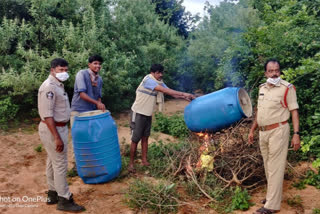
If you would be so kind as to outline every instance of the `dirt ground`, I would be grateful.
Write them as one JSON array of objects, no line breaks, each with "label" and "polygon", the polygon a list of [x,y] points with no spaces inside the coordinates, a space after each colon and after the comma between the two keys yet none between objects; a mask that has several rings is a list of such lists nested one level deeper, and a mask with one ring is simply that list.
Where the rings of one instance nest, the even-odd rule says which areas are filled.
[{"label": "dirt ground", "polygon": [[[29,127],[24,127],[9,133],[2,133],[0,136],[0,158],[1,162],[0,167],[0,213],[16,214],[21,213],[25,214],[62,213],[64,212],[56,211],[56,205],[47,205],[44,201],[46,196],[45,192],[47,189],[45,171],[46,151],[36,152],[34,148],[41,144],[37,131],[37,125]],[[69,178],[71,192],[74,194],[75,201],[87,207],[85,213],[101,213],[120,214],[147,213],[146,211],[142,212],[131,209],[123,202],[129,183],[133,178],[129,175],[125,178],[104,184],[92,185],[84,184],[79,177]],[[298,190],[291,187],[292,181],[285,180],[284,185],[284,194],[280,213],[312,213],[312,208],[320,208],[320,191],[310,185],[305,190]],[[130,139],[128,123],[128,113],[113,116],[118,125],[118,131],[119,141],[121,145],[130,143]],[[190,201],[188,205],[182,206],[178,209],[180,214],[196,213],[217,213],[211,209],[204,207],[205,200]],[[178,112],[183,112],[184,107],[188,104],[186,101],[178,100],[166,101],[165,110],[165,114],[172,114]],[[265,195],[265,188],[263,187],[252,195],[252,202],[256,204],[249,211],[236,213],[251,213],[262,205],[258,202],[263,199]],[[289,206],[287,202],[287,198],[292,198],[297,195],[301,196],[303,208],[294,208]],[[159,140],[175,142],[174,138],[165,134],[153,133],[151,136],[150,143]],[[305,162],[296,168],[297,171],[302,171],[309,167]],[[71,148],[69,144],[69,160],[71,159]],[[73,166],[69,162],[69,169]],[[143,177],[145,175],[138,175]]]}]

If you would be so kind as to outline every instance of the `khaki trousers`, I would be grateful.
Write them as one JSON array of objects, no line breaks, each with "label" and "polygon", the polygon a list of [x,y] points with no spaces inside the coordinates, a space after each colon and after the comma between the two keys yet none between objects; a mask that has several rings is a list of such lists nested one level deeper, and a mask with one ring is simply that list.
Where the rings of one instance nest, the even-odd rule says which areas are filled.
[{"label": "khaki trousers", "polygon": [[39,134],[41,141],[43,144],[47,153],[47,159],[46,172],[48,188],[50,190],[56,191],[60,197],[65,197],[63,198],[69,199],[71,195],[67,182],[66,176],[68,167],[67,153],[68,149],[68,126],[60,127],[56,127],[59,134],[64,144],[64,150],[60,153],[56,152],[56,145],[53,136],[45,123],[40,122],[39,127]]},{"label": "khaki trousers", "polygon": [[288,144],[289,140],[290,128],[288,123],[284,124],[286,125],[282,125],[277,128],[267,131],[259,131],[259,140],[260,148],[262,155],[264,163],[265,172],[267,180],[267,192],[266,199],[267,201],[264,207],[268,209],[276,210],[280,210],[282,197],[282,193],[284,173],[287,162]]}]

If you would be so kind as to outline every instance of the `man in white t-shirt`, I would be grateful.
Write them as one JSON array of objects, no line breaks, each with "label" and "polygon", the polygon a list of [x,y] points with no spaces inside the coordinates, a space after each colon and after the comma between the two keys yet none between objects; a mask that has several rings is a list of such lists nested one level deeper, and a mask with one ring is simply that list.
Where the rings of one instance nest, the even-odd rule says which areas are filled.
[{"label": "man in white t-shirt", "polygon": [[150,74],[146,75],[138,87],[136,91],[136,98],[131,108],[132,112],[131,113],[130,127],[132,133],[130,155],[129,172],[135,172],[134,164],[134,160],[137,148],[138,143],[141,139],[142,157],[142,165],[146,166],[150,165],[147,159],[148,143],[148,139],[150,135],[152,116],[157,100],[163,100],[163,94],[167,94],[176,98],[182,98],[190,101],[196,97],[191,94],[173,90],[167,87],[162,80],[164,67],[160,64],[153,64],[150,69]]}]

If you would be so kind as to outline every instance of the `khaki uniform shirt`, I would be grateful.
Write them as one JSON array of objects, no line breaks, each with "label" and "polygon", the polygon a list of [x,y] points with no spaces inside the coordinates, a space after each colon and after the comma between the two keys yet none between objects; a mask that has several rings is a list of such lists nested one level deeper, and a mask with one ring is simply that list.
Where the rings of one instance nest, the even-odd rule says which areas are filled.
[{"label": "khaki uniform shirt", "polygon": [[[290,111],[299,108],[297,101],[296,93],[295,89],[293,85],[283,80],[281,80],[278,85],[274,86],[270,86],[266,83],[260,85],[259,92],[258,104],[257,119],[258,126],[264,126],[273,124],[283,122],[288,120],[290,116]],[[287,88],[289,88],[286,99],[287,103],[287,107],[286,108],[284,98]]]},{"label": "khaki uniform shirt", "polygon": [[49,75],[48,79],[45,80],[40,87],[38,93],[38,111],[42,121],[47,117],[53,117],[55,122],[68,122],[70,118],[70,113],[71,113],[69,100],[67,94],[64,89],[64,85],[51,75]]}]

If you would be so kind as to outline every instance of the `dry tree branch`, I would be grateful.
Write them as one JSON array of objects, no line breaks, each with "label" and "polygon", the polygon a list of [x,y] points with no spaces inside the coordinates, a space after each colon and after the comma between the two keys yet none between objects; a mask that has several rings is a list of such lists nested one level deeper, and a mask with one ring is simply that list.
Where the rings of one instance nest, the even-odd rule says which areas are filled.
[{"label": "dry tree branch", "polygon": [[202,189],[197,180],[192,168],[191,169],[190,160],[190,154],[188,158],[187,165],[189,166],[187,172],[188,174],[191,178],[194,183],[203,194],[209,199],[211,200],[209,201],[215,201],[215,202],[217,201],[213,198],[207,193]]}]

